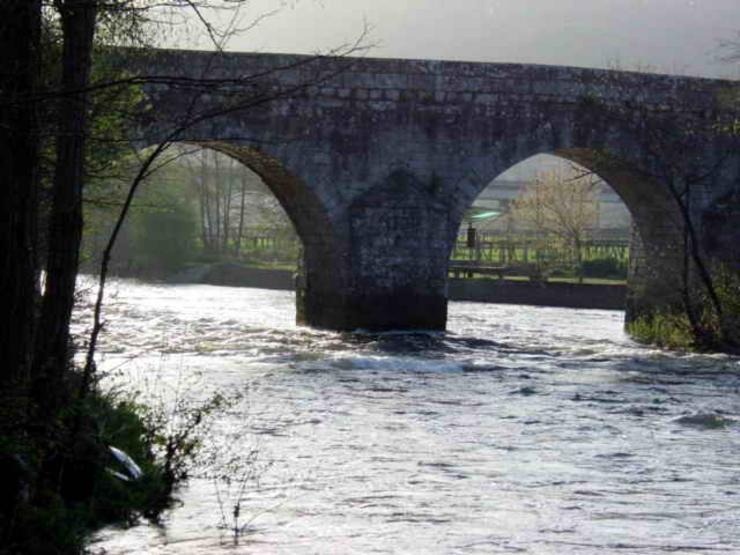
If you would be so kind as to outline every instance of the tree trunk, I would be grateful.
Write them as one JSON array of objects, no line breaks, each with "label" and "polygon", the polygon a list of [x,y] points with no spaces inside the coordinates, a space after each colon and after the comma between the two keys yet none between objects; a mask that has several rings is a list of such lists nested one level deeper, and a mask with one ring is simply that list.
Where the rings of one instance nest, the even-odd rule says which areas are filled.
[{"label": "tree trunk", "polygon": [[198,196],[199,218],[201,243],[203,253],[208,252],[208,241],[206,220],[207,220],[205,191],[204,191],[203,181],[198,178],[198,174],[190,157],[185,155],[184,160],[188,169],[189,175]]},{"label": "tree trunk", "polygon": [[205,162],[203,156],[203,151],[200,151],[200,169],[190,168],[198,190],[199,198],[201,221],[201,232],[203,253],[208,254],[211,249],[211,243],[209,227],[209,205],[205,169]]},{"label": "tree trunk", "polygon": [[63,38],[61,97],[58,108],[59,117],[55,173],[53,181],[46,270],[47,275],[37,342],[37,358],[34,368],[44,410],[52,410],[68,362],[69,352],[69,325],[73,306],[82,228],[82,189],[84,176],[85,144],[87,117],[87,95],[84,91],[89,82],[93,41],[97,11],[96,4],[87,0],[60,0],[57,5],[61,19]]},{"label": "tree trunk", "polygon": [[214,252],[219,255],[222,254],[222,213],[221,194],[218,188],[218,162],[214,151],[205,151],[210,154],[212,164],[209,168],[209,175],[213,178],[209,183],[215,204],[213,211],[214,218],[213,222],[213,228]]},{"label": "tree trunk", "polygon": [[243,230],[245,211],[245,202],[247,183],[246,174],[242,173],[240,180],[241,188],[240,205],[240,209],[237,234],[235,248],[235,253],[237,257],[239,255],[243,234]]},{"label": "tree trunk", "polygon": [[230,221],[233,183],[231,177],[233,166],[234,165],[230,162],[223,171],[217,171],[217,187],[222,189],[224,180],[228,181],[227,182],[225,189],[223,208],[223,235],[222,250],[223,254],[228,254],[230,230]]},{"label": "tree trunk", "polygon": [[198,184],[198,198],[200,221],[200,228],[201,240],[203,252],[208,252],[208,240],[206,220],[207,219],[206,210],[206,201],[203,189],[202,184]]},{"label": "tree trunk", "polygon": [[0,389],[26,383],[32,361],[35,308],[37,293],[36,227],[37,223],[38,148],[39,144],[36,105],[32,99],[37,83],[37,73],[39,66],[40,0],[5,0],[0,5],[0,176],[3,184],[0,196],[0,312],[6,321],[0,328]]},{"label": "tree trunk", "polygon": [[[696,306],[697,299],[693,298],[693,277],[691,273],[692,266],[697,272],[700,282],[717,317],[719,325],[719,341],[726,346],[734,346],[725,328],[724,310],[715,286],[714,280],[701,255],[699,243],[691,212],[691,190],[689,182],[684,184],[683,191],[679,191],[675,179],[671,177],[667,181],[669,190],[677,204],[683,221],[683,255],[682,296],[686,314],[698,343],[705,344],[709,341],[711,334],[702,323],[699,311]],[[697,300],[701,303],[702,299]]]},{"label": "tree trunk", "polygon": [[583,284],[584,280],[583,259],[583,244],[582,240],[580,236],[576,235],[574,239],[575,255],[575,261],[578,280],[579,284]]}]

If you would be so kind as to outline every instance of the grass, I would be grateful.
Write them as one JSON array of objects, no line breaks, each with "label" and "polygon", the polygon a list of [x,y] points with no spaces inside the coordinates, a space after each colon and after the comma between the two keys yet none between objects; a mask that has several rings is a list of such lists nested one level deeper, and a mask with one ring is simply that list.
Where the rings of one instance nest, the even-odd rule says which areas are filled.
[{"label": "grass", "polygon": [[275,270],[288,271],[296,272],[297,264],[294,262],[275,261],[277,262],[254,260],[246,262],[242,261],[237,263],[245,267],[251,268]]},{"label": "grass", "polygon": [[[611,278],[592,278],[586,277],[581,284],[588,285],[608,285],[623,286],[627,283],[625,279]],[[572,277],[554,277],[548,279],[548,282],[577,284],[581,283],[578,278]]]}]

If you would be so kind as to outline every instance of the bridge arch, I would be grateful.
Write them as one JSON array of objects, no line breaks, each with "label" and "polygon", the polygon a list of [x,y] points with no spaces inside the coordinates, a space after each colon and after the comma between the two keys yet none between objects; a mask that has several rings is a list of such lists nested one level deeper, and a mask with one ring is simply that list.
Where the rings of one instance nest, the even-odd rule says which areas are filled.
[{"label": "bridge arch", "polygon": [[321,203],[303,179],[291,172],[276,158],[252,146],[235,144],[228,141],[210,140],[189,140],[184,142],[198,147],[210,149],[230,157],[258,175],[282,206],[295,228],[298,235],[304,243],[320,243],[322,237],[330,233],[331,223]]},{"label": "bridge arch", "polygon": [[336,246],[333,242],[335,224],[329,217],[328,212],[311,187],[303,178],[290,171],[278,158],[256,147],[228,140],[188,138],[174,143],[217,152],[234,160],[258,176],[283,209],[301,242],[302,250],[296,274],[296,319],[298,323],[316,324],[309,317],[315,318],[322,308],[312,306],[312,300],[320,296],[327,283],[336,283],[338,277],[334,271],[337,265],[334,261],[337,255]]},{"label": "bridge arch", "polygon": [[337,259],[341,254],[336,247],[335,223],[331,220],[325,207],[312,188],[300,177],[286,168],[284,164],[274,156],[253,146],[218,140],[188,141],[204,148],[209,148],[233,158],[258,175],[278,200],[293,224],[303,248],[296,278],[296,323],[327,327],[327,323],[335,318],[336,307],[325,300],[334,298],[336,286],[343,276],[335,270],[341,266]]},{"label": "bridge arch", "polygon": [[[626,319],[630,321],[642,315],[650,313],[656,307],[662,307],[678,302],[682,261],[682,218],[667,186],[634,163],[609,155],[607,164],[605,151],[595,148],[570,147],[547,148],[537,148],[501,163],[501,170],[482,178],[478,173],[475,179],[467,179],[457,206],[452,211],[454,215],[451,227],[457,237],[457,231],[463,223],[464,215],[482,191],[499,176],[510,169],[539,155],[547,155],[576,164],[595,175],[615,192],[623,202],[632,219],[632,233],[630,241],[630,259],[627,288]],[[450,253],[455,243],[450,242]]]}]

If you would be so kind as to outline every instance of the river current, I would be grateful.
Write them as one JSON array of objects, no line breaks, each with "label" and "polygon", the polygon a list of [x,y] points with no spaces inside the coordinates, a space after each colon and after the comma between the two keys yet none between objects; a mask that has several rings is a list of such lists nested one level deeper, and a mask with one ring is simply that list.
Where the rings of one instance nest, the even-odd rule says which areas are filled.
[{"label": "river current", "polygon": [[[292,293],[227,287],[155,285],[124,281],[113,284],[100,363],[104,387],[121,389],[166,413],[174,407],[202,403],[219,393],[231,401],[209,417],[200,460],[161,528],[143,523],[128,529],[103,529],[91,546],[92,553],[210,554],[214,553],[347,554],[357,553],[462,554],[494,553],[587,554],[740,553],[740,359],[722,356],[668,354],[637,345],[622,333],[623,313],[451,302],[448,333],[329,333],[295,326]],[[87,311],[78,314],[80,330],[86,325]]]}]

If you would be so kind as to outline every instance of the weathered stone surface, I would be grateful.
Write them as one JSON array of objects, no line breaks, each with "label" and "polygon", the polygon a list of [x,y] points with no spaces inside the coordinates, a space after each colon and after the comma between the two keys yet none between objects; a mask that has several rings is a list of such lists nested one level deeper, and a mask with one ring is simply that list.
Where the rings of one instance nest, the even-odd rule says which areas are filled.
[{"label": "weathered stone surface", "polygon": [[704,249],[714,259],[737,271],[740,271],[740,191],[735,191],[712,202],[704,213]]},{"label": "weathered stone surface", "polygon": [[[618,170],[599,172],[624,200],[634,217],[640,240],[627,299],[630,314],[675,301],[682,238],[676,205],[665,187],[646,176],[656,175],[658,160],[645,155],[631,125],[612,120],[586,102],[595,98],[602,107],[634,102],[655,107],[681,106],[703,117],[713,113],[727,82],[670,76],[519,64],[487,64],[417,60],[337,59],[286,55],[152,51],[142,59],[127,58],[131,70],[168,77],[145,88],[152,107],[141,129],[141,145],[150,144],[164,137],[209,146],[233,156],[258,173],[285,207],[305,245],[304,277],[299,302],[299,319],[307,324],[332,328],[445,327],[447,258],[465,210],[490,181],[515,164],[539,153],[555,154],[593,168],[599,152],[607,151],[623,161]],[[740,158],[735,156],[704,192],[691,201],[699,220],[739,190]],[[738,217],[734,211],[723,210],[730,223],[702,225],[700,232],[713,256],[731,257]],[[719,155],[709,146],[696,157],[709,164]],[[179,130],[185,115],[205,117]],[[213,81],[207,91],[193,80],[204,77]]]}]

